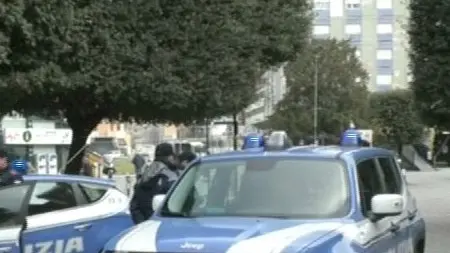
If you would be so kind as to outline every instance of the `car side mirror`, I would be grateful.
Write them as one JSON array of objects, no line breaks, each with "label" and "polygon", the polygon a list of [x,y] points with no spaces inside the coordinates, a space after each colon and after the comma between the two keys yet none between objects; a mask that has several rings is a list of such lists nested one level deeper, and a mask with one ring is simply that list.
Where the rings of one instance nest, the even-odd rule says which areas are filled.
[{"label": "car side mirror", "polygon": [[394,216],[398,215],[402,213],[404,208],[404,200],[402,195],[398,194],[379,194],[374,196],[371,200],[372,215],[375,220],[378,220],[384,217],[390,216]]},{"label": "car side mirror", "polygon": [[153,197],[152,203],[152,207],[154,211],[160,208],[160,207],[163,203],[166,196],[165,194],[158,194]]}]

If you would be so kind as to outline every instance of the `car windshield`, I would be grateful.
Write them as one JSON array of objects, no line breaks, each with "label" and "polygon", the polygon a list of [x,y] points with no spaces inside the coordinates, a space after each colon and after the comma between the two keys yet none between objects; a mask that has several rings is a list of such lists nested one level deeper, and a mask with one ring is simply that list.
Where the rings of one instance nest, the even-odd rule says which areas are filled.
[{"label": "car windshield", "polygon": [[343,217],[349,212],[349,189],[347,179],[347,172],[341,161],[333,159],[278,158],[268,157],[255,159],[248,158],[223,161],[206,162],[194,164],[181,179],[167,200],[161,211],[161,215],[166,216],[196,217],[209,216],[243,216],[310,219]]}]

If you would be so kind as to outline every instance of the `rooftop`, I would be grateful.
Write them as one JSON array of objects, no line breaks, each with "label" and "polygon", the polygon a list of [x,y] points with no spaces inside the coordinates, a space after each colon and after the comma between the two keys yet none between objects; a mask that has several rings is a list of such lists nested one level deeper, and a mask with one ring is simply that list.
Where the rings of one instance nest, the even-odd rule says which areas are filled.
[{"label": "rooftop", "polygon": [[389,150],[380,148],[372,147],[353,147],[331,146],[299,146],[297,147],[293,147],[286,150],[280,151],[272,151],[268,152],[255,150],[249,150],[235,151],[217,154],[216,154],[202,158],[202,160],[206,161],[210,161],[226,159],[240,158],[263,157],[268,157],[272,156],[277,157],[305,157],[313,158],[311,157],[322,158],[337,158],[344,155],[350,155],[356,158],[359,157],[367,157],[377,155],[386,155],[393,154]]}]

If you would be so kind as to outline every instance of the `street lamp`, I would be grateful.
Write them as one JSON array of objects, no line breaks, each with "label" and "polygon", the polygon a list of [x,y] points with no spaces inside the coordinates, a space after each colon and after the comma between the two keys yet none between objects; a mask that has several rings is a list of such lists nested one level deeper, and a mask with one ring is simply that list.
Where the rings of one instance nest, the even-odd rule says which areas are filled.
[{"label": "street lamp", "polygon": [[318,76],[319,72],[318,67],[318,55],[316,55],[314,61],[314,103],[313,107],[314,121],[314,145],[318,146],[317,145],[319,144],[318,137]]}]

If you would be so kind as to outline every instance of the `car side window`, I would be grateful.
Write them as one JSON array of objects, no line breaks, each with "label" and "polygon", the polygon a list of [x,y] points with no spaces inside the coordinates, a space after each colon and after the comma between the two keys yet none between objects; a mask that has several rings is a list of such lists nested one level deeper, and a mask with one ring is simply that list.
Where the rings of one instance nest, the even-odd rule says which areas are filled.
[{"label": "car side window", "polygon": [[379,157],[378,160],[381,168],[383,172],[385,181],[386,189],[386,193],[393,194],[400,194],[402,190],[401,176],[395,163],[395,162],[392,157]]},{"label": "car side window", "polygon": [[372,197],[378,194],[383,193],[383,187],[379,172],[377,168],[376,163],[374,159],[370,159],[359,162],[357,165],[357,174],[359,187],[360,199],[362,210],[363,215],[367,217],[371,210],[371,201]]},{"label": "car side window", "polygon": [[20,220],[22,206],[25,199],[27,195],[30,185],[23,184],[21,185],[15,185],[10,187],[4,188],[0,190],[0,228],[10,227],[11,226],[20,225],[21,221]]},{"label": "car side window", "polygon": [[59,182],[38,182],[35,186],[32,193],[29,203],[28,208],[28,215],[34,215],[71,208],[77,205],[74,194],[72,186],[70,184]]},{"label": "car side window", "polygon": [[93,203],[101,199],[106,193],[108,189],[108,187],[92,184],[84,183],[80,183],[79,186],[82,192],[88,203]]}]

